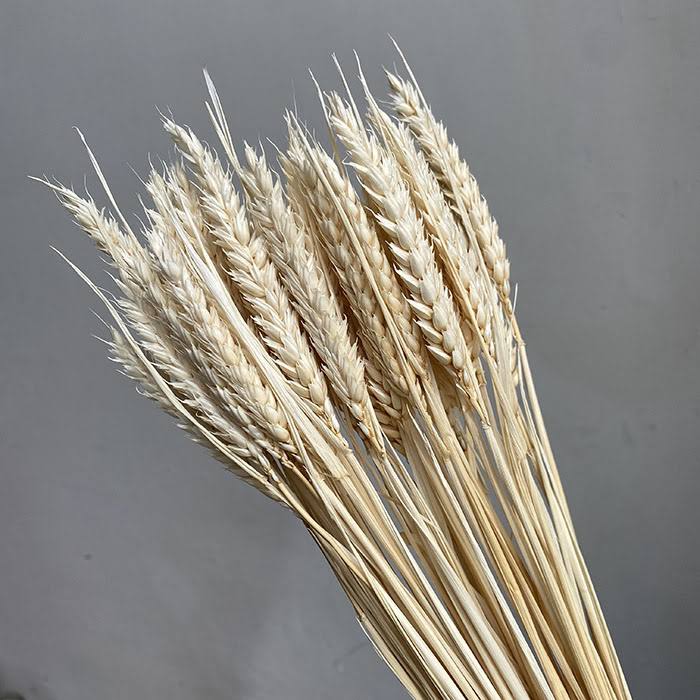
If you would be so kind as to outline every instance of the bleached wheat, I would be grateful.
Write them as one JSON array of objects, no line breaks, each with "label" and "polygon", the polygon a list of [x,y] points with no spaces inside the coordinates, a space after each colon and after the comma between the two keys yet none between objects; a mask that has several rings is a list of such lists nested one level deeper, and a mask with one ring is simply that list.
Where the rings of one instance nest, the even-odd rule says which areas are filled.
[{"label": "bleached wheat", "polygon": [[[229,165],[189,129],[162,119],[183,160],[150,173],[144,185],[151,199],[139,237],[119,210],[92,152],[88,151],[113,213],[61,185],[47,182],[78,223],[112,261],[118,297],[113,300],[73,266],[108,309],[111,356],[140,387],[237,475],[293,511],[316,540],[373,644],[413,698],[433,700],[629,700],[629,692],[578,544],[537,398],[525,348],[509,294],[509,265],[502,239],[471,172],[426,103],[408,67],[410,81],[388,74],[397,123],[378,106],[360,70],[360,82],[369,106],[369,128],[363,121],[341,73],[349,101],[319,92],[337,156],[331,157],[295,115],[286,114],[290,143],[277,154],[284,178],[278,178],[264,155],[247,147],[243,164],[238,157],[219,97],[208,75],[209,113]],[[346,148],[349,171],[338,159],[338,140]]]}]

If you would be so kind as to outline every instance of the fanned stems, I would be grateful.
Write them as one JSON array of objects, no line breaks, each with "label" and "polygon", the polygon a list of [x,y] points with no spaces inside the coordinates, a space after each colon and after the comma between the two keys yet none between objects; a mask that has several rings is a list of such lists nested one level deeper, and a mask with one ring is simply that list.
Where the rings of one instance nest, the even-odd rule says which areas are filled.
[{"label": "fanned stems", "polygon": [[[422,490],[426,497],[433,502],[433,507],[427,506],[430,517],[436,518],[439,523],[445,517],[464,523],[464,515],[460,516],[458,512],[454,510],[454,504],[455,496],[451,493],[450,489],[455,487],[460,488],[459,484],[448,486],[446,482],[435,481],[434,476],[436,474],[434,462],[429,457],[426,467],[421,467],[421,469],[426,469],[422,484]],[[334,163],[327,157],[319,161],[324,164],[324,167],[319,167],[319,173],[326,184],[331,179],[327,174],[334,173],[338,176],[338,170]],[[503,602],[499,603],[496,599],[491,599],[489,604],[492,608],[492,613],[496,615],[501,621],[505,628],[509,629],[509,622],[503,616],[504,612],[503,607]],[[412,456],[411,463],[416,470],[420,467],[420,461],[415,450]],[[488,598],[489,592],[483,579],[479,582],[473,581],[482,587],[480,592]],[[435,504],[433,492],[444,493],[443,503],[441,506],[439,501]],[[472,483],[470,493],[472,496],[480,490],[480,485]],[[432,438],[437,449],[445,449],[438,444],[442,442],[440,436]],[[467,548],[468,551],[462,551],[463,555],[469,557],[474,557],[476,552]],[[424,551],[426,547],[417,542],[417,550]],[[444,572],[439,572],[436,577],[438,581],[445,576]],[[425,434],[418,438],[422,444],[426,439]],[[473,565],[478,571],[482,565],[482,562]],[[447,515],[442,511],[447,507],[450,515]],[[435,543],[426,545],[434,550]],[[451,551],[449,556],[458,556],[455,552]],[[464,525],[457,525],[457,533]],[[443,528],[449,530],[449,525],[446,523]],[[510,640],[518,647],[518,643],[514,640]],[[338,186],[336,190],[341,191],[344,189]],[[442,439],[448,439],[446,433]],[[318,194],[322,197],[322,189]],[[312,187],[315,181],[311,179]],[[316,191],[313,187],[309,191]],[[332,193],[334,188],[328,189]],[[464,545],[459,545],[462,550]],[[445,428],[449,431],[449,425]],[[489,595],[493,597],[493,591]],[[445,430],[444,420],[443,422],[443,427]],[[430,566],[429,560],[426,564]],[[462,574],[458,573],[455,575],[459,576]],[[423,407],[418,407],[419,410]]]},{"label": "fanned stems", "polygon": [[88,151],[114,214],[67,188],[47,182],[78,223],[112,261],[119,298],[114,301],[75,268],[112,315],[107,345],[124,372],[235,474],[295,512],[320,547],[375,648],[415,699],[627,700],[630,696],[575,536],[510,297],[509,263],[495,222],[471,172],[413,80],[388,74],[395,119],[382,110],[359,73],[369,113],[365,124],[341,74],[349,98],[318,92],[333,142],[333,156],[288,112],[289,142],[278,154],[281,178],[262,152],[246,145],[239,160],[217,92],[205,72],[211,102],[207,107],[229,165],[187,127],[162,119],[183,160],[149,173],[142,236],[136,236],[119,210],[92,153]]},{"label": "fanned stems", "polygon": [[[619,697],[628,697],[628,691],[598,604],[574,537],[564,496],[539,411],[525,351],[509,299],[509,264],[496,222],[490,215],[486,201],[481,195],[477,184],[467,165],[460,157],[458,148],[449,138],[443,125],[435,119],[415,83],[402,79],[391,73],[387,73],[394,109],[401,120],[409,126],[460,219],[468,239],[478,244],[482,258],[500,295],[505,314],[513,325],[504,329],[507,333],[514,332],[520,346],[519,353],[528,381],[527,399],[533,404],[534,412],[538,417],[538,427],[530,420],[527,430],[530,437],[537,436],[534,453],[545,449],[546,457],[540,455],[537,459],[544,474],[543,484],[547,500],[553,512],[554,526],[562,543],[574,581],[570,583],[578,588],[593,632],[598,654],[601,655],[607,679],[601,679],[604,686],[611,684]],[[591,665],[596,666],[595,652],[592,652]],[[583,632],[584,643],[588,636]]]},{"label": "fanned stems", "polygon": [[[333,203],[326,198],[335,199],[335,206],[340,205],[336,214],[345,214],[349,211],[354,211],[354,208],[343,207],[341,203],[344,193],[348,191],[349,182],[341,177],[337,168],[327,156],[323,158],[315,148],[311,153],[313,158],[314,151],[318,158],[315,164],[316,172],[312,171],[309,177],[310,186],[309,191],[314,192],[322,209],[324,200],[329,201],[325,208],[331,216],[323,221],[327,225],[332,222],[334,212]],[[340,241],[344,230],[342,221],[331,227],[331,231],[336,231],[336,235],[331,238]],[[345,279],[345,271],[353,268],[340,264],[339,271],[341,279]],[[325,186],[319,187],[319,179],[323,180]],[[348,260],[355,260],[355,256],[348,256]],[[320,178],[314,178],[315,173],[320,173]],[[330,182],[336,182],[335,187],[330,186]],[[340,219],[346,219],[347,227],[347,217],[341,215]],[[343,248],[341,244],[340,251],[342,255]],[[377,248],[381,250],[378,243]],[[360,248],[360,258],[362,252]],[[435,517],[432,513],[430,517]],[[360,279],[362,279],[360,270]]]}]

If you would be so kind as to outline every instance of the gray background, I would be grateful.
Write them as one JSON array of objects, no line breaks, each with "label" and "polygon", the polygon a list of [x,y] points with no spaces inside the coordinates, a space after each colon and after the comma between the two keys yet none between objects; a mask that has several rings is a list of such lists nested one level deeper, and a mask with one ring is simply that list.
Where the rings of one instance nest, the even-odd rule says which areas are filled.
[{"label": "gray background", "polygon": [[700,624],[698,524],[699,315],[700,7],[696,0],[557,2],[540,0],[247,2],[1,0],[0,5],[0,523],[0,689],[43,700],[204,699],[295,700],[405,697],[400,687],[374,656],[315,547],[292,517],[227,475],[112,369],[101,345],[90,338],[101,326],[88,309],[97,304],[82,284],[48,248],[54,244],[103,282],[98,256],[48,194],[24,175],[49,173],[79,184],[90,165],[71,126],[82,126],[126,210],[136,209],[138,184],[127,163],[143,173],[147,155],[170,152],[153,106],[172,107],[176,116],[209,137],[200,67],[212,70],[238,138],[282,137],[281,111],[296,95],[304,114],[318,123],[316,104],[305,71],[310,65],[326,87],[337,84],[327,55],[334,49],[349,68],[356,48],[378,92],[384,86],[378,67],[396,59],[385,33],[396,35],[415,66],[428,97],[468,156],[507,240],[519,291],[519,317],[526,332],[540,394],[583,547],[636,699],[698,698],[700,683],[697,634]]}]

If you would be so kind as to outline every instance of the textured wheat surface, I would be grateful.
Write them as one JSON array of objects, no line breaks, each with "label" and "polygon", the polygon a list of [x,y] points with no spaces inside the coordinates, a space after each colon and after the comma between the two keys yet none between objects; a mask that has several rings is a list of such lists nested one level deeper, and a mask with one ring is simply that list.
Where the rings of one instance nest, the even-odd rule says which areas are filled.
[{"label": "textured wheat surface", "polygon": [[621,700],[630,696],[578,544],[542,418],[511,296],[509,259],[496,222],[467,163],[427,103],[407,64],[405,77],[388,72],[388,99],[373,98],[360,69],[355,98],[340,70],[342,91],[319,91],[319,103],[331,136],[326,144],[307,130],[297,113],[287,113],[288,143],[268,150],[234,142],[214,85],[207,75],[208,109],[220,147],[216,149],[170,117],[162,120],[177,150],[174,162],[149,172],[139,232],[118,209],[92,152],[88,152],[105,191],[106,207],[55,182],[46,181],[78,224],[111,261],[116,294],[105,293],[76,269],[106,306],[112,320],[107,344],[120,368],[232,472],[295,513],[322,550],[372,643],[412,697],[429,699],[576,698],[582,700]]}]

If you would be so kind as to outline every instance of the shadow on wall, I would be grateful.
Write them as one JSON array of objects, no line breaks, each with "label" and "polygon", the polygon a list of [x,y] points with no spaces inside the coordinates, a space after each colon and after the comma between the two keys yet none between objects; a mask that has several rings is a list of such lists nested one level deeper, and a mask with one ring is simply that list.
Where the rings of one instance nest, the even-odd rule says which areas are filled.
[{"label": "shadow on wall", "polygon": [[45,678],[35,671],[19,668],[10,669],[0,660],[0,700],[55,700],[55,697],[47,687]]}]

